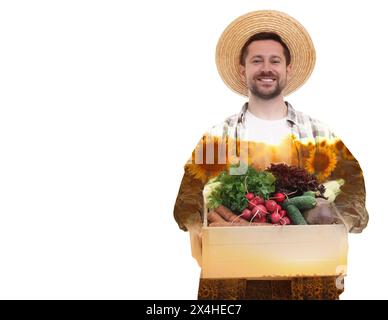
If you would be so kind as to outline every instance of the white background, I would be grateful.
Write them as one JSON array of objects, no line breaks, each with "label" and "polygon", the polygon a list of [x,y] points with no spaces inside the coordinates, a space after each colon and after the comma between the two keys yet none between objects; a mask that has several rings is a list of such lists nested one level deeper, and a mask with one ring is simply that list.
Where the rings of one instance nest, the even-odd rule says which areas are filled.
[{"label": "white background", "polygon": [[196,299],[200,269],[191,255],[188,234],[179,230],[173,218],[173,208],[183,171],[183,165],[201,135],[213,125],[239,110],[245,100],[229,90],[219,78],[214,61],[215,46],[222,31],[233,19],[250,11],[261,9],[281,10],[296,18],[309,30],[317,51],[317,63],[313,75],[304,87],[286,99],[296,108],[328,123],[355,155],[363,168],[367,190],[367,205],[370,215],[369,227],[361,234],[350,235],[348,270],[342,299],[387,299],[387,254],[387,155],[386,82],[388,70],[386,36],[388,21],[382,1],[177,1],[0,1],[0,299]]}]

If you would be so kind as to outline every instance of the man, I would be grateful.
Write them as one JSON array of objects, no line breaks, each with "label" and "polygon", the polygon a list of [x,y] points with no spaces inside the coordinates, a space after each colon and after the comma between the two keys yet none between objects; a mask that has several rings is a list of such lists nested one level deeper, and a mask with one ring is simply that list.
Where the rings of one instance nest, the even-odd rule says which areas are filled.
[{"label": "man", "polygon": [[[185,167],[185,171],[175,205],[174,216],[181,230],[190,231],[193,255],[201,266],[201,236],[203,204],[203,189],[207,182],[224,170],[232,170],[231,163],[238,163],[240,172],[244,173],[248,164],[257,169],[265,169],[272,163],[283,163],[303,168],[309,173],[314,174],[321,183],[331,180],[342,179],[345,183],[340,194],[335,201],[341,220],[349,232],[359,233],[367,226],[368,214],[365,208],[365,190],[362,171],[357,161],[340,139],[336,137],[326,125],[294,109],[291,104],[285,101],[284,97],[302,86],[311,74],[315,63],[315,50],[309,35],[302,25],[290,16],[276,11],[255,11],[238,18],[229,25],[221,36],[217,46],[216,59],[218,70],[225,83],[235,92],[248,97],[248,101],[239,113],[228,118],[219,125],[215,126],[203,136]],[[201,279],[198,297],[205,299],[275,299],[279,298],[288,299],[337,299],[342,290],[334,277],[315,277],[309,278],[296,278],[286,281],[213,280]],[[226,150],[228,155],[222,157],[222,153]]]}]

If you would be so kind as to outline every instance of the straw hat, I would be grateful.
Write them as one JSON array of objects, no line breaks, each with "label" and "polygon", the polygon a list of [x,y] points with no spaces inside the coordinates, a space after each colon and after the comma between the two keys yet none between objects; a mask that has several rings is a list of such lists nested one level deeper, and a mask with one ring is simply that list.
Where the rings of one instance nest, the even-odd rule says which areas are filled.
[{"label": "straw hat", "polygon": [[283,92],[284,96],[288,95],[302,86],[312,73],[316,61],[315,50],[312,41],[307,31],[298,21],[286,14],[278,11],[268,10],[262,10],[248,13],[242,16],[233,21],[223,32],[218,42],[216,50],[216,62],[218,71],[222,79],[230,89],[239,94],[246,96],[248,95],[248,90],[246,84],[241,80],[239,75],[240,65],[239,58],[241,49],[249,38],[256,33],[265,32],[273,32],[279,35],[288,47],[291,55],[291,62],[292,72],[287,84]]}]

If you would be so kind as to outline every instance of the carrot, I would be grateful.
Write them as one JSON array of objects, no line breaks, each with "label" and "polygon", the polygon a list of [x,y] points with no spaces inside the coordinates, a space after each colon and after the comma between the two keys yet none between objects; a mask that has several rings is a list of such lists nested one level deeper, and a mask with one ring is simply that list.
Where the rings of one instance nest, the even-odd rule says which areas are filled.
[{"label": "carrot", "polygon": [[248,226],[249,222],[237,216],[230,210],[224,206],[222,205],[221,205],[214,210],[225,220],[230,222],[239,223],[244,223]]},{"label": "carrot", "polygon": [[233,223],[229,222],[214,222],[209,224],[209,227],[224,227],[237,226],[241,227],[252,226],[272,226],[272,224],[268,223],[258,223],[254,222],[246,224],[246,223],[237,222]]},{"label": "carrot", "polygon": [[210,227],[226,227],[235,226],[230,222],[226,222],[227,221],[223,222],[213,222],[208,225]]},{"label": "carrot", "polygon": [[207,218],[209,223],[221,223],[226,222],[218,213],[213,210],[214,211],[210,211],[207,215]]}]

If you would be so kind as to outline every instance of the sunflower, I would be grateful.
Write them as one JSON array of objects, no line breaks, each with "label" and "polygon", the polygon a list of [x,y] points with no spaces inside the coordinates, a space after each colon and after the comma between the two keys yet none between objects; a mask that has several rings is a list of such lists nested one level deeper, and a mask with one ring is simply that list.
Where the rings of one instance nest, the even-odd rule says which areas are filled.
[{"label": "sunflower", "polygon": [[335,149],[334,151],[338,151],[339,150],[336,150],[341,148],[341,146],[339,142],[340,141],[339,139],[335,137],[333,138],[322,137],[318,137],[316,138],[315,139],[315,145],[316,145],[321,148],[323,148],[327,146],[331,147]]},{"label": "sunflower", "polygon": [[306,139],[302,142],[301,140],[297,140],[295,137],[294,142],[294,144],[297,151],[298,149],[299,156],[303,159],[308,157],[311,151],[311,150],[315,150],[315,140],[311,139]]},{"label": "sunflower", "polygon": [[316,175],[317,179],[321,182],[328,178],[335,168],[337,163],[337,156],[334,148],[328,145],[323,146],[317,145],[318,148],[310,150],[309,155],[305,163],[305,168],[308,173]]}]

